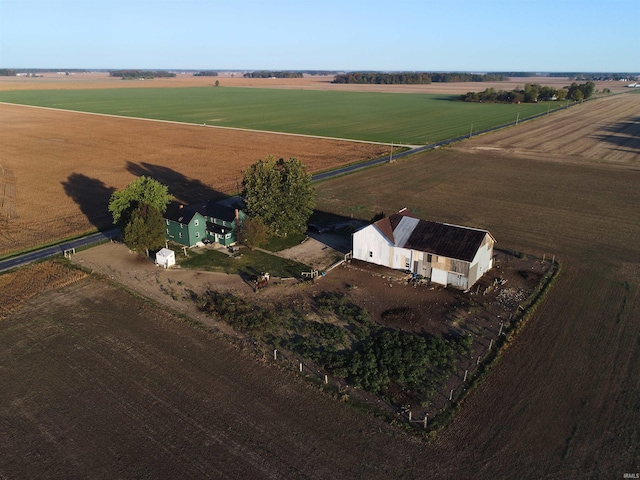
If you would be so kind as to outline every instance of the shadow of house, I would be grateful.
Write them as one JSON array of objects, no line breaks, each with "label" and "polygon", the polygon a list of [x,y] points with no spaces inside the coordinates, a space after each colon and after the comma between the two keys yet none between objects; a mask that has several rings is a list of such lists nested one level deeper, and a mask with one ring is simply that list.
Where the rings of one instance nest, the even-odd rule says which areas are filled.
[{"label": "shadow of house", "polygon": [[111,214],[108,209],[110,198],[115,189],[111,187],[107,187],[102,181],[82,174],[74,173],[68,176],[66,181],[61,182],[66,194],[79,206],[82,212],[87,218],[99,231],[113,226]]},{"label": "shadow of house", "polygon": [[228,198],[228,195],[216,190],[196,179],[189,178],[183,174],[165,166],[151,164],[143,162],[140,164],[128,161],[126,166],[127,170],[135,176],[145,176],[153,178],[162,184],[168,187],[169,193],[174,196],[177,201],[187,205],[211,200],[216,201],[222,200]]}]

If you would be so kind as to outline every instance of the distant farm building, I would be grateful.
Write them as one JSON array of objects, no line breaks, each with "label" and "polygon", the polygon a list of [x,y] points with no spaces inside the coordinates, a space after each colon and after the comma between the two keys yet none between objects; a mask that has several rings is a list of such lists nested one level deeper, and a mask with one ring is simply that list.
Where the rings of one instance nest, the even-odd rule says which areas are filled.
[{"label": "distant farm building", "polygon": [[353,233],[353,258],[391,268],[410,271],[415,274],[430,278],[432,282],[446,286],[450,285],[463,289],[469,288],[486,272],[492,267],[495,239],[488,231],[443,223],[421,220],[405,208],[397,213],[376,222]]},{"label": "distant farm building", "polygon": [[220,202],[210,201],[198,204],[186,206],[176,203],[169,205],[164,216],[166,230],[165,235],[166,239],[185,246],[190,247],[200,243],[214,242],[226,246],[234,245],[237,241],[237,228],[239,224],[245,217],[245,213],[238,209]]}]

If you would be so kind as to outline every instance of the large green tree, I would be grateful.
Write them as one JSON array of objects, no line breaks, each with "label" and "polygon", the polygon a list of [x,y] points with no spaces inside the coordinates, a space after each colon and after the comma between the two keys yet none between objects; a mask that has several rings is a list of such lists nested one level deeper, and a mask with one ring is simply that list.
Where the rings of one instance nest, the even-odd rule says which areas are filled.
[{"label": "large green tree", "polygon": [[132,213],[129,221],[124,228],[124,241],[133,251],[140,252],[145,251],[148,257],[149,249],[157,249],[163,246],[165,241],[163,217],[159,210],[153,206],[142,203]]},{"label": "large green tree", "polygon": [[259,217],[267,227],[271,235],[283,237],[304,232],[307,227],[307,222],[312,213],[315,206],[315,190],[311,182],[311,176],[306,170],[305,166],[296,158],[285,160],[269,156],[264,160],[260,160],[249,167],[244,173],[242,194],[246,207],[246,213],[251,217]]},{"label": "large green tree", "polygon": [[109,205],[109,209],[113,217],[113,223],[119,226],[123,233],[124,242],[133,250],[138,252],[145,251],[147,255],[149,250],[161,247],[164,242],[164,233],[163,214],[173,197],[168,192],[168,188],[152,178],[141,176],[122,190],[117,191],[112,194]]},{"label": "large green tree", "polygon": [[123,228],[129,223],[132,214],[140,205],[145,204],[156,208],[162,215],[166,210],[167,206],[173,198],[168,192],[168,188],[164,185],[152,178],[143,175],[132,182],[126,187],[113,193],[110,199],[108,210],[112,213],[113,219],[113,223]]}]

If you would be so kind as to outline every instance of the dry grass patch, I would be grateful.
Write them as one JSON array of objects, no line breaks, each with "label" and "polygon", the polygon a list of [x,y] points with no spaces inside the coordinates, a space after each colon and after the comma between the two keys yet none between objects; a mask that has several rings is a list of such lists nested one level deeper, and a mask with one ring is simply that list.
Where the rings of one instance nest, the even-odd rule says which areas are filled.
[{"label": "dry grass patch", "polygon": [[0,311],[0,319],[4,318],[22,306],[29,299],[49,290],[54,290],[78,281],[87,275],[83,272],[52,261],[48,261],[31,265],[12,272],[0,275],[0,290],[1,294]]}]

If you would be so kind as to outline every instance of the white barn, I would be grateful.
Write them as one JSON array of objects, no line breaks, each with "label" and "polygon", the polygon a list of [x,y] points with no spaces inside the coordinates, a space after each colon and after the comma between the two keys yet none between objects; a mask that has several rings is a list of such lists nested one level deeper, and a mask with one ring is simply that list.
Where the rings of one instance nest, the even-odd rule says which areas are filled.
[{"label": "white barn", "polygon": [[418,219],[406,209],[376,222],[353,233],[353,258],[395,269],[406,270],[431,279],[432,282],[446,286],[450,285],[463,289],[469,288],[487,271],[492,268],[494,246],[496,241],[488,231],[466,227],[422,220]]}]

